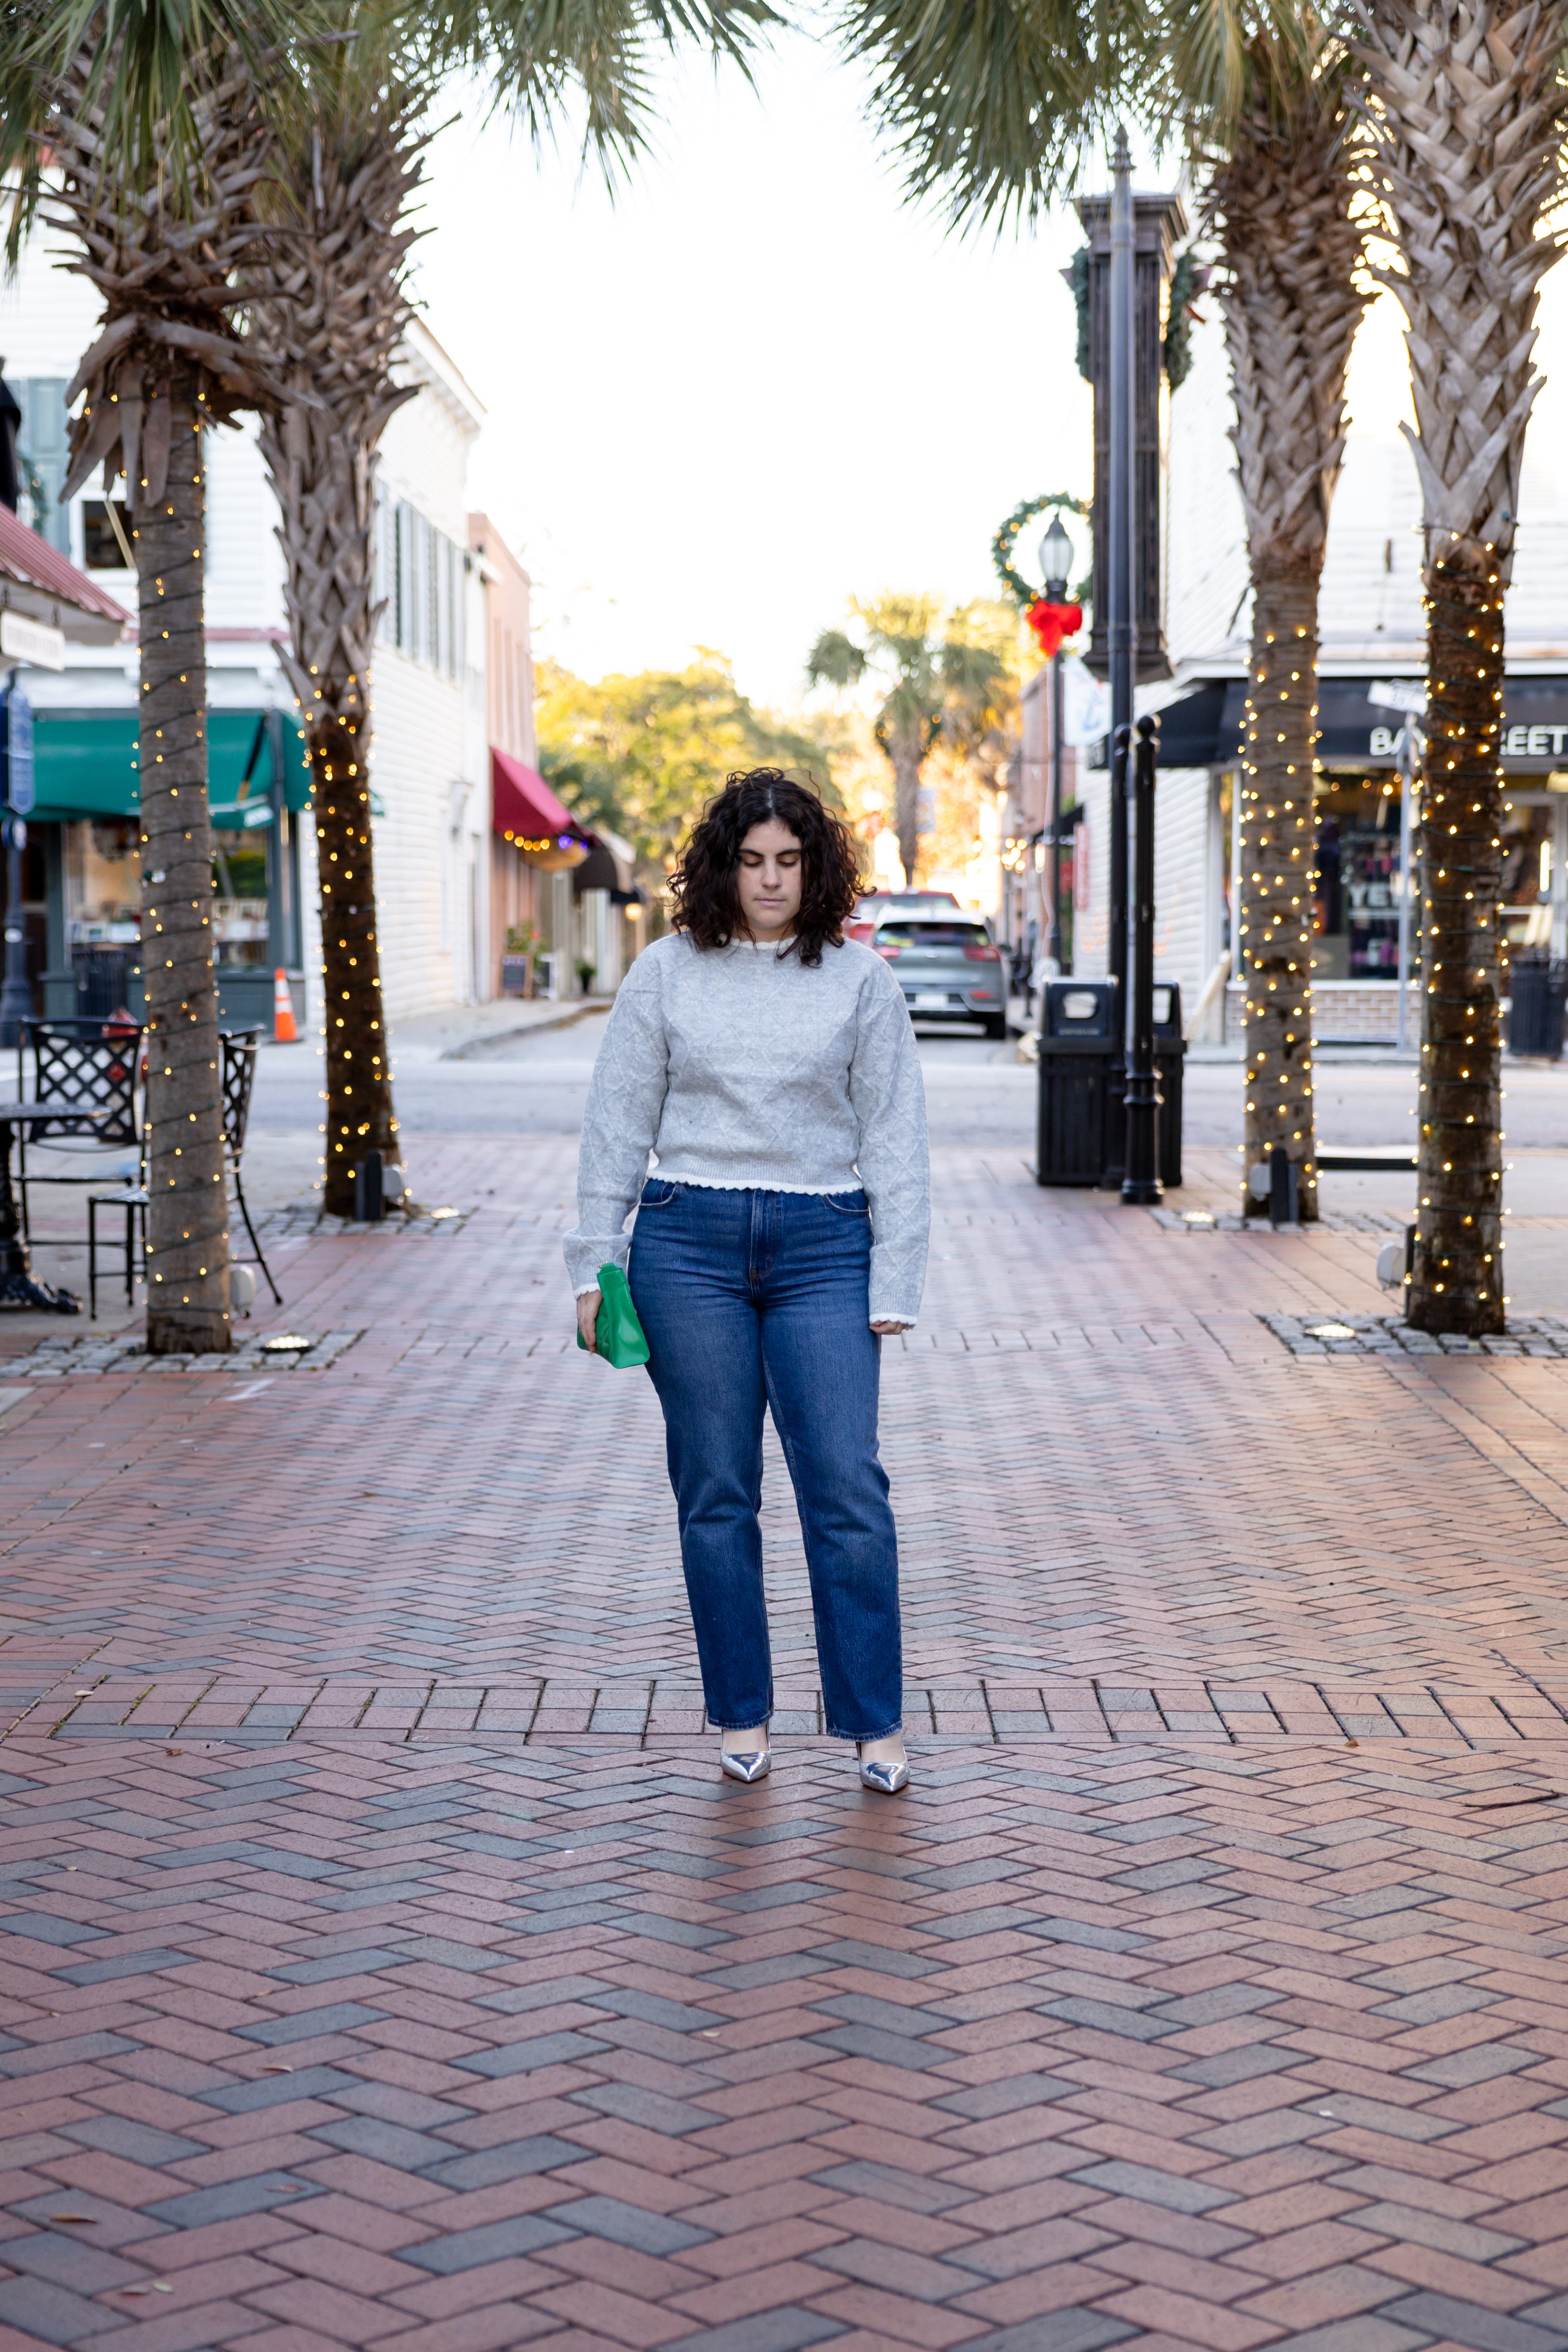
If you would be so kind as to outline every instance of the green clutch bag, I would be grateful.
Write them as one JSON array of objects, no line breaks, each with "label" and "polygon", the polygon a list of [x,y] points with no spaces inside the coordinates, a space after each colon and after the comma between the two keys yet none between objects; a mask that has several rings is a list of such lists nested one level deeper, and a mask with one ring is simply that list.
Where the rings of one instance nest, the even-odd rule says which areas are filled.
[{"label": "green clutch bag", "polygon": [[[595,1325],[596,1352],[615,1368],[623,1369],[647,1363],[650,1350],[635,1307],[624,1271],[611,1263],[601,1267],[598,1279],[602,1296]],[[576,1343],[586,1351],[586,1346],[579,1328]]]}]

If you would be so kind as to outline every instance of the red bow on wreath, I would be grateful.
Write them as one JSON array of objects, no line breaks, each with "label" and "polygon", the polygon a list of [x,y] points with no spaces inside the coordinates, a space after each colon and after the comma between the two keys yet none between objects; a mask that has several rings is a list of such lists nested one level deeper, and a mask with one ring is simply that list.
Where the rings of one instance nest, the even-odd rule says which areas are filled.
[{"label": "red bow on wreath", "polygon": [[1029,605],[1024,617],[1036,635],[1045,659],[1050,659],[1058,652],[1065,639],[1076,635],[1082,627],[1083,614],[1080,604],[1057,604],[1041,597]]}]

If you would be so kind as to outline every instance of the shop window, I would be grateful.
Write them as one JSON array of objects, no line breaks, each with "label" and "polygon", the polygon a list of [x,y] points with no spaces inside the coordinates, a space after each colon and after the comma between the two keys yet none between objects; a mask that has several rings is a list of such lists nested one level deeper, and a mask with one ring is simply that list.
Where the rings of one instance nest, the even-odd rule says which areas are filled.
[{"label": "shop window", "polygon": [[130,816],[69,822],[62,827],[67,954],[75,977],[75,1010],[85,1018],[106,1018],[126,1005],[132,973],[140,961],[141,873],[139,821]]},{"label": "shop window", "polygon": [[216,961],[221,966],[237,967],[265,965],[269,960],[268,937],[268,845],[255,835],[219,829],[214,833],[214,924]]},{"label": "shop window", "polygon": [[[130,546],[130,522],[123,500],[117,499],[111,502],[98,499],[82,501],[83,563],[86,570],[125,572],[128,568],[126,551]],[[124,539],[123,548],[112,527],[117,520]]]},{"label": "shop window", "polygon": [[1552,942],[1554,811],[1550,803],[1516,796],[1505,801],[1500,830],[1502,844],[1501,945],[1506,954],[1526,948],[1548,948]]},{"label": "shop window", "polygon": [[[1315,795],[1316,841],[1314,977],[1318,980],[1398,980],[1400,909],[1404,886],[1400,857],[1400,784],[1386,773],[1354,777],[1331,776],[1323,779]],[[1413,934],[1411,950],[1413,964],[1417,951]]]}]

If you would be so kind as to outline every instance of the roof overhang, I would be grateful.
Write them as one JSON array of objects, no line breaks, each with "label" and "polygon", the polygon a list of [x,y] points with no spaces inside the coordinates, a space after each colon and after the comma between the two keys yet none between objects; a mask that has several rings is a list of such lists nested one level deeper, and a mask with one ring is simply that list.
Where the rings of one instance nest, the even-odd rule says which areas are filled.
[{"label": "roof overhang", "polygon": [[106,645],[119,642],[132,616],[85,573],[6,508],[0,505],[0,610],[8,609],[60,631],[68,642],[83,645]]}]

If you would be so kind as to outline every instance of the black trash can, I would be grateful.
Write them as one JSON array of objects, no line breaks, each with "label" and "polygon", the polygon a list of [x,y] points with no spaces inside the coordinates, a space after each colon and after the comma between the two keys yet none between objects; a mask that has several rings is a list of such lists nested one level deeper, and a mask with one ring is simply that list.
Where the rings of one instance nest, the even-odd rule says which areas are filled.
[{"label": "black trash can", "polygon": [[1565,1007],[1568,1003],[1568,964],[1552,958],[1545,949],[1521,949],[1512,955],[1510,976],[1511,998],[1508,1036],[1509,1050],[1512,1055],[1557,1060],[1562,1057],[1564,1044]]},{"label": "black trash can", "polygon": [[1179,985],[1157,984],[1154,991],[1156,1073],[1163,1100],[1159,1118],[1159,1151],[1161,1181],[1167,1190],[1182,1186],[1183,1086],[1186,1044],[1183,1035]]},{"label": "black trash can", "polygon": [[1112,1118],[1122,1116],[1121,1084],[1112,1085],[1110,1073],[1121,1055],[1116,986],[1112,981],[1057,980],[1047,982],[1043,995],[1039,1051],[1036,1175],[1041,1186],[1097,1187],[1101,1181],[1107,1163],[1107,1143]]}]

